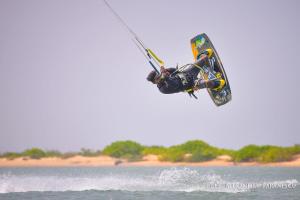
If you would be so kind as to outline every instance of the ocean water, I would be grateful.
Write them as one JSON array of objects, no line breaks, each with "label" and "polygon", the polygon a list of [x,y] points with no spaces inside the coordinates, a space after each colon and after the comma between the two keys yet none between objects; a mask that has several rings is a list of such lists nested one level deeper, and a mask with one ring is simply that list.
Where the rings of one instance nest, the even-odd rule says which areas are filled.
[{"label": "ocean water", "polygon": [[214,199],[249,199],[253,200],[260,199],[300,199],[300,168],[258,167],[153,167],[65,167],[61,168],[0,168],[0,200],[66,200],[72,199],[89,200],[133,200],[137,199],[154,200],[183,200],[203,199],[207,200]]}]

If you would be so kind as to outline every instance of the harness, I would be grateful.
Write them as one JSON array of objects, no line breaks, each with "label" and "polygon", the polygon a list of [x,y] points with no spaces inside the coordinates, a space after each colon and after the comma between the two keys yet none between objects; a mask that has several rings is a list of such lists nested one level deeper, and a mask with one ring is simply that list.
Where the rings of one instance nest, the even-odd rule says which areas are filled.
[{"label": "harness", "polygon": [[180,72],[176,74],[177,76],[178,77],[179,77],[184,88],[184,92],[186,92],[191,96],[195,97],[197,100],[197,98],[194,94],[194,83],[195,81],[193,75],[190,74],[186,72]]},{"label": "harness", "polygon": [[[192,96],[197,99],[197,98],[194,93],[194,92],[198,89],[193,86],[195,86],[195,82],[197,78],[198,74],[197,75],[195,74],[188,73],[187,67],[194,67],[199,69],[199,73],[201,78],[205,80],[209,79],[208,78],[206,75],[205,71],[199,66],[198,65],[193,63],[194,64],[188,64],[183,66],[179,69],[177,71],[177,76],[180,78],[183,85],[185,87],[184,92],[186,92],[191,96]],[[220,89],[218,88],[220,87],[216,88],[214,89]]]},{"label": "harness", "polygon": [[186,87],[188,86],[189,82],[189,81],[185,73],[181,72],[182,73],[178,73],[177,75],[180,79],[183,86]]}]

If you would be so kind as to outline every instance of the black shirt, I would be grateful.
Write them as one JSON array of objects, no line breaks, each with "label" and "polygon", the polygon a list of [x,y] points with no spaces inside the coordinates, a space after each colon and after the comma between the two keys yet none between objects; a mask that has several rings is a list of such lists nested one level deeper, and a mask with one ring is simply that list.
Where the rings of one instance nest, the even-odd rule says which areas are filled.
[{"label": "black shirt", "polygon": [[157,86],[161,93],[168,94],[176,93],[184,91],[184,88],[180,78],[178,76],[174,75],[175,76],[166,76],[164,80],[157,84]]}]

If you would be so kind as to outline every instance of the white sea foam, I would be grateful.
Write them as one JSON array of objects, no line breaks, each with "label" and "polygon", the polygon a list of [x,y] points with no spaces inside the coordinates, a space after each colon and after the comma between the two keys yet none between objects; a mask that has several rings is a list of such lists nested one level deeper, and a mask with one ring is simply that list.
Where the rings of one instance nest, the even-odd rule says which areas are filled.
[{"label": "white sea foam", "polygon": [[224,180],[221,176],[213,173],[209,174],[200,174],[198,171],[186,168],[174,169],[163,170],[159,173],[146,176],[139,175],[135,177],[133,175],[123,174],[112,174],[104,176],[82,176],[77,177],[76,175],[71,176],[47,175],[37,176],[39,175],[16,175],[9,173],[0,175],[0,193],[39,191],[73,191],[96,190],[104,191],[109,190],[140,191],[178,191],[191,192],[198,191],[235,193],[240,192],[246,192],[252,189],[261,188],[276,188],[276,185],[282,188],[288,188],[292,186],[298,185],[298,181],[294,179],[290,180],[280,180],[268,182],[255,182],[249,183],[245,182]]}]

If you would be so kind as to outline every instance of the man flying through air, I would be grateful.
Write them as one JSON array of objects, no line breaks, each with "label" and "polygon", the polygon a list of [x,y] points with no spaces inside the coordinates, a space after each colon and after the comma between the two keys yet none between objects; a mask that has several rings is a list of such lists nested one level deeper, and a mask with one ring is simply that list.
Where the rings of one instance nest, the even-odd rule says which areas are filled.
[{"label": "man flying through air", "polygon": [[[164,68],[164,62],[161,60],[148,48],[145,45],[137,35],[125,22],[112,8],[107,2],[106,0],[102,0],[110,10],[132,37],[132,40],[149,63],[154,70],[148,75],[147,80],[157,85],[157,86],[161,93],[170,94],[181,92],[188,92],[189,95],[198,98],[194,95],[194,91],[201,89],[206,88],[215,105],[220,106],[225,104],[231,100],[231,91],[227,77],[221,61],[208,36],[204,33],[198,35],[190,40],[195,63],[191,64],[187,64],[178,69],[172,68]],[[160,71],[156,68],[160,67]]]},{"label": "man flying through air", "polygon": [[160,70],[161,72],[159,75],[155,70],[151,71],[147,77],[147,80],[157,85],[157,86],[161,93],[168,94],[176,93],[181,92],[191,92],[201,89],[206,88],[210,88],[216,91],[222,89],[225,83],[225,80],[221,78],[210,80],[209,79],[205,80],[203,78],[199,78],[198,74],[200,73],[200,67],[205,66],[203,65],[210,66],[209,59],[212,53],[212,49],[207,49],[200,55],[200,59],[198,63],[199,66],[194,66],[182,72],[178,72],[175,68],[166,68],[162,65]]}]

